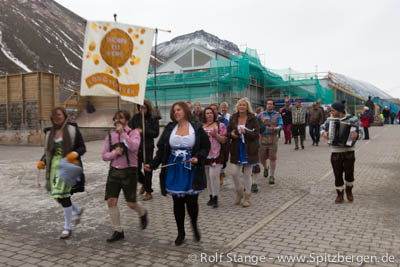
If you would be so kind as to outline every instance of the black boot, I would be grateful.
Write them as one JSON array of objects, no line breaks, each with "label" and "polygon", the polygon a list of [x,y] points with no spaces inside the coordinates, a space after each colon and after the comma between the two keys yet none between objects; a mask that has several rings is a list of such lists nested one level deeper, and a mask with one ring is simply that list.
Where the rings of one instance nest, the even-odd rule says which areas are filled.
[{"label": "black boot", "polygon": [[140,217],[140,221],[141,227],[142,230],[146,229],[146,228],[148,224],[148,215],[147,210],[146,210],[144,215]]},{"label": "black boot", "polygon": [[213,199],[212,207],[214,208],[218,208],[218,196],[214,196]]},{"label": "black boot", "polygon": [[213,196],[211,195],[209,195],[210,198],[208,202],[207,203],[208,206],[212,206],[213,204]]},{"label": "black boot", "polygon": [[175,245],[178,246],[182,245],[184,242],[185,238],[185,234],[184,229],[183,231],[179,231],[178,234],[178,235],[175,241]]},{"label": "black boot", "polygon": [[192,222],[192,227],[194,235],[194,238],[195,242],[199,242],[201,238],[201,236],[197,226],[197,224],[193,224]]},{"label": "black boot", "polygon": [[124,239],[124,232],[122,231],[123,232],[114,231],[112,235],[107,239],[107,242],[111,243],[115,241],[117,241],[121,239]]}]

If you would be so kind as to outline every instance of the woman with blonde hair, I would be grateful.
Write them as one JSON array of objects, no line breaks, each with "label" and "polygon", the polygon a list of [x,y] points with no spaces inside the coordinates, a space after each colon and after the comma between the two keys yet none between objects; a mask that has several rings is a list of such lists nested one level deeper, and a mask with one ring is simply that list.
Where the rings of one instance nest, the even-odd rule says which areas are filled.
[{"label": "woman with blonde hair", "polygon": [[[235,107],[235,112],[230,118],[227,137],[231,139],[230,154],[231,154],[230,161],[232,164],[232,174],[235,185],[237,195],[236,196],[235,205],[239,205],[244,193],[245,197],[242,206],[246,207],[250,206],[250,198],[252,182],[251,175],[253,166],[258,165],[258,152],[259,124],[255,116],[248,98],[241,98],[237,103]],[[239,179],[239,175],[243,166],[243,174],[244,186]]]}]

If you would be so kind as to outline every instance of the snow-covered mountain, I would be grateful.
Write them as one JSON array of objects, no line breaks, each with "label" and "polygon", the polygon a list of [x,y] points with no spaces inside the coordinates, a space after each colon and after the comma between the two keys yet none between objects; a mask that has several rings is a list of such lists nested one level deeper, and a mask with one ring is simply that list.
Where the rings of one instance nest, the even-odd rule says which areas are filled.
[{"label": "snow-covered mountain", "polygon": [[208,33],[203,30],[199,30],[192,33],[187,34],[179,36],[175,38],[170,41],[164,42],[157,46],[157,54],[165,58],[169,58],[179,51],[181,51],[193,44],[199,45],[204,47],[210,50],[220,53],[229,57],[230,55],[235,54],[240,54],[240,51],[237,45],[229,41],[219,39],[217,36]]},{"label": "snow-covered mountain", "polygon": [[[82,60],[85,20],[52,0],[0,0],[0,74],[13,74],[22,72],[39,71],[55,73],[60,74],[62,89],[72,89],[79,90],[80,72],[81,64]],[[61,90],[60,94],[62,99],[67,96],[69,91]]]}]

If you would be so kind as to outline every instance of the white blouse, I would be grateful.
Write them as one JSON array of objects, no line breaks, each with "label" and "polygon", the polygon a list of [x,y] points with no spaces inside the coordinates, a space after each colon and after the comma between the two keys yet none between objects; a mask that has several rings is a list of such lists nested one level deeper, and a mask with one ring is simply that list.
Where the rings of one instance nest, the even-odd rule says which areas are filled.
[{"label": "white blouse", "polygon": [[190,147],[190,148],[194,146],[195,144],[195,133],[194,129],[190,123],[189,124],[189,135],[184,136],[176,135],[176,132],[178,128],[178,125],[175,126],[170,136],[169,143],[171,147],[182,147],[180,148],[186,147],[184,148]]}]

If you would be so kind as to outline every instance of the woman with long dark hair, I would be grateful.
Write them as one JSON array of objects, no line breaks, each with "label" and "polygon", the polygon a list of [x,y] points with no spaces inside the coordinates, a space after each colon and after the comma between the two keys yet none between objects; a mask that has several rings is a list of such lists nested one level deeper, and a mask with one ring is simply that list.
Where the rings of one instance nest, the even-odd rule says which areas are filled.
[{"label": "woman with long dark hair", "polygon": [[65,157],[70,161],[77,161],[81,167],[82,166],[81,157],[86,151],[84,141],[78,127],[69,123],[68,122],[68,115],[65,109],[61,107],[57,107],[52,110],[51,117],[52,127],[45,129],[46,136],[45,139],[45,153],[37,167],[40,169],[46,168],[46,187],[51,193],[51,197],[59,202],[63,208],[64,214],[64,229],[59,237],[64,240],[72,235],[71,224],[72,211],[74,211],[77,215],[75,223],[79,223],[83,208],[78,207],[71,199],[72,194],[76,192],[83,192],[85,182],[83,172],[78,179],[78,183],[73,187],[69,186],[61,180],[59,173],[59,166],[61,159]]},{"label": "woman with long dark hair", "polygon": [[207,188],[210,196],[210,200],[208,201],[207,205],[212,206],[214,208],[218,208],[218,197],[220,189],[220,182],[219,177],[224,161],[224,151],[221,151],[221,144],[224,144],[226,141],[225,135],[226,137],[227,130],[226,126],[218,121],[218,116],[215,112],[211,107],[207,107],[203,112],[203,116],[202,118],[203,124],[203,128],[208,135],[211,146],[210,151],[205,162],[205,166],[207,181]]},{"label": "woman with long dark hair", "polygon": [[157,144],[158,149],[156,155],[151,164],[144,165],[146,171],[154,170],[161,164],[174,164],[162,169],[160,176],[160,185],[162,195],[171,194],[173,199],[174,213],[178,231],[178,235],[175,241],[175,245],[178,246],[184,242],[185,236],[184,222],[185,218],[185,205],[190,217],[195,239],[198,243],[201,237],[197,225],[198,211],[198,195],[206,186],[206,180],[204,162],[210,150],[210,143],[207,135],[203,129],[201,123],[191,120],[191,112],[188,106],[185,102],[178,102],[173,104],[170,113],[171,121],[165,128]]}]

